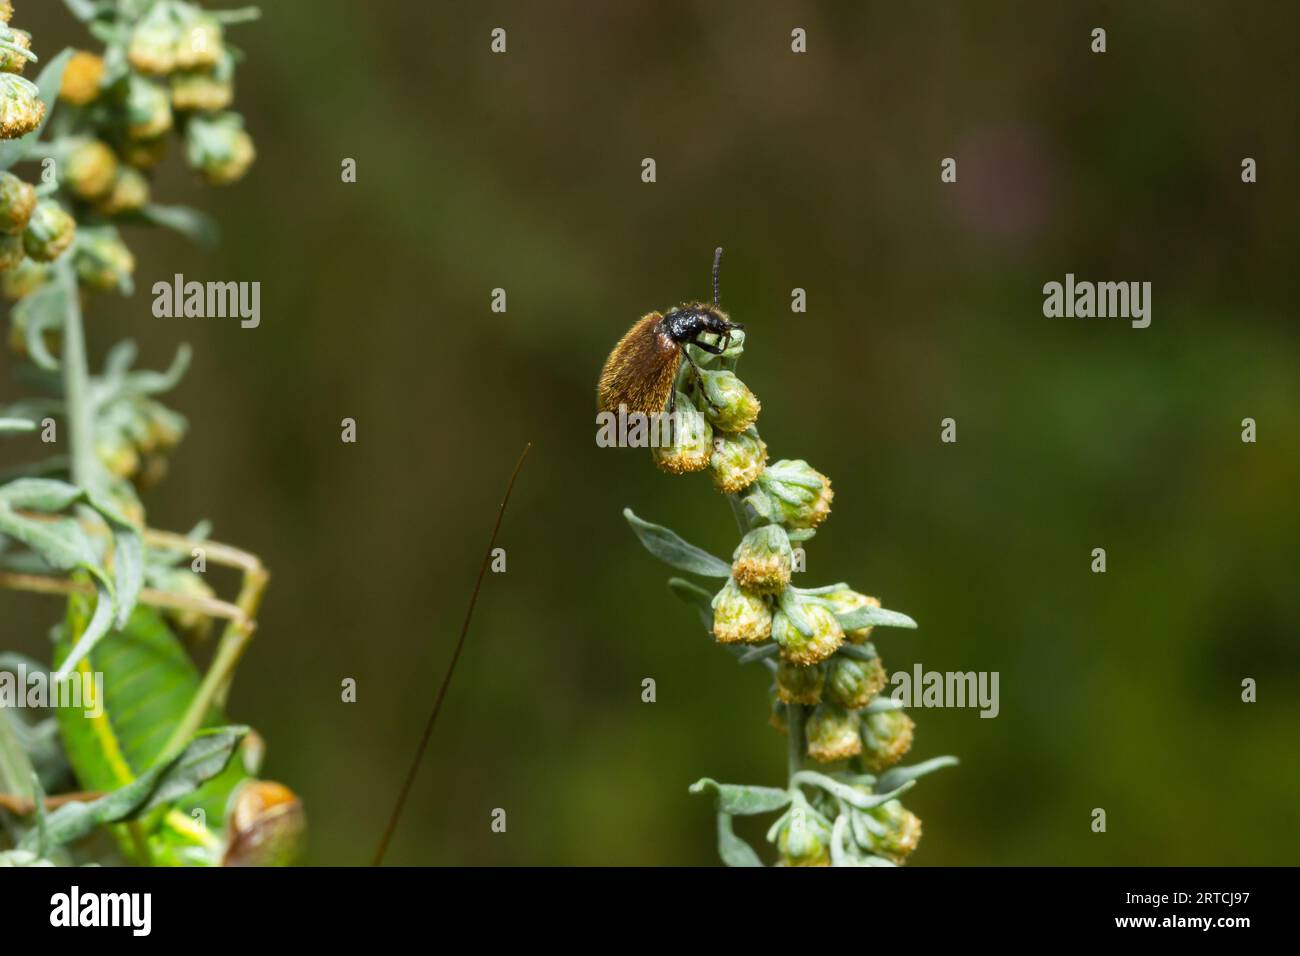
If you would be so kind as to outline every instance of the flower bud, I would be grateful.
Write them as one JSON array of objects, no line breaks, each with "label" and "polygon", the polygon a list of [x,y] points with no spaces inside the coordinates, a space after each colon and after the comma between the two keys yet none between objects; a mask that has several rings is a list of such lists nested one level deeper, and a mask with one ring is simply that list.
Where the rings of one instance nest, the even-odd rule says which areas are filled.
[{"label": "flower bud", "polygon": [[822,816],[807,806],[794,806],[782,821],[777,840],[780,857],[779,865],[801,867],[830,865],[830,848],[831,826]]},{"label": "flower bud", "polygon": [[738,493],[754,482],[763,471],[767,457],[766,446],[752,429],[744,433],[736,434],[719,433],[714,436],[712,457],[710,461],[711,475],[715,487],[724,494]]},{"label": "flower bud", "polygon": [[826,678],[826,669],[821,665],[802,666],[781,660],[776,671],[776,686],[778,698],[783,702],[789,704],[815,705],[820,702]]},{"label": "flower bud", "polygon": [[111,189],[116,177],[119,164],[116,155],[108,145],[97,139],[85,139],[77,142],[70,149],[63,167],[63,180],[68,189],[81,199],[92,200],[103,196]]},{"label": "flower bud", "polygon": [[[24,298],[49,280],[51,273],[50,266],[26,258],[9,271],[0,270],[0,289],[7,300],[16,301]],[[22,242],[22,236],[18,235],[19,241]]]},{"label": "flower bud", "polygon": [[781,592],[790,582],[793,554],[786,532],[777,525],[765,525],[747,533],[733,554],[732,577],[741,588],[763,594],[772,594]]},{"label": "flower bud", "polygon": [[721,431],[731,433],[743,432],[755,423],[761,407],[758,399],[732,371],[703,369],[701,373],[705,398],[705,414],[713,425]]},{"label": "flower bud", "polygon": [[119,164],[118,172],[111,188],[95,207],[104,216],[114,216],[137,211],[149,203],[151,189],[148,179],[136,169],[128,165]]},{"label": "flower bud", "polygon": [[26,258],[22,234],[7,234],[0,234],[0,272],[7,272],[18,267]]},{"label": "flower bud", "polygon": [[167,91],[155,83],[132,76],[124,106],[128,136],[133,140],[155,140],[173,128],[173,118],[170,97]]},{"label": "flower bud", "polygon": [[160,164],[165,157],[170,146],[170,139],[164,135],[152,139],[142,140],[128,140],[119,146],[123,161],[135,168],[145,170],[154,168]]},{"label": "flower bud", "polygon": [[80,281],[87,286],[98,291],[120,291],[128,295],[132,287],[131,279],[135,266],[134,256],[122,241],[115,227],[89,227],[81,229],[81,240],[77,245],[73,260]]},{"label": "flower bud", "polygon": [[897,763],[911,748],[915,724],[905,712],[895,709],[864,715],[861,724],[861,734],[863,745],[863,760],[867,769],[873,772],[879,772]]},{"label": "flower bud", "polygon": [[0,0],[0,22],[9,23],[14,13],[12,4],[12,0]]},{"label": "flower bud", "polygon": [[71,246],[76,234],[76,221],[55,200],[40,200],[37,205],[23,234],[25,250],[31,258],[41,262],[49,262],[56,259]]},{"label": "flower bud", "polygon": [[175,50],[175,63],[177,68],[184,70],[209,69],[218,65],[224,55],[223,31],[220,23],[210,15],[201,12],[191,18],[182,26]]},{"label": "flower bud", "polygon": [[177,111],[193,111],[216,112],[228,108],[233,100],[233,86],[229,79],[223,79],[216,74],[205,70],[174,72],[170,79],[172,107]]},{"label": "flower bud", "polygon": [[[0,72],[19,74],[23,73],[29,58],[13,50],[0,48]],[[10,30],[8,40],[13,45],[23,50],[31,51],[31,34],[23,30]]]},{"label": "flower bud", "polygon": [[829,479],[801,460],[781,460],[768,467],[761,479],[762,485],[772,502],[781,521],[791,528],[814,528],[821,524],[830,513],[830,505],[833,495]]},{"label": "flower bud", "polygon": [[156,401],[150,401],[144,407],[145,420],[152,448],[162,452],[170,451],[180,443],[188,427],[185,417]]},{"label": "flower bud", "polygon": [[705,418],[680,392],[677,397],[676,408],[671,424],[671,444],[652,447],[652,458],[659,469],[670,474],[678,475],[699,471],[708,467],[712,448],[712,430]]},{"label": "flower bud", "polygon": [[26,226],[36,206],[37,200],[36,192],[33,186],[9,172],[0,173],[0,232],[9,233],[20,233]]},{"label": "flower bud", "polygon": [[[855,591],[845,589],[824,595],[825,599],[831,603],[835,612],[840,615],[868,606],[875,608],[882,607],[879,599],[861,594]],[[873,625],[846,632],[846,637],[851,643],[861,644],[867,641],[874,627]]]},{"label": "flower bud", "polygon": [[0,73],[0,139],[17,139],[39,127],[45,116],[46,108],[35,85],[24,78],[14,74]]},{"label": "flower bud", "polygon": [[[843,642],[843,631],[830,611],[816,604],[803,604],[797,608],[786,605],[774,615],[772,637],[780,645],[782,658],[787,661],[805,666],[821,662],[831,657]],[[802,617],[806,630],[801,630],[794,617]]]},{"label": "flower bud", "polygon": [[222,113],[212,117],[196,116],[190,121],[186,129],[187,158],[190,166],[202,173],[212,185],[225,185],[241,179],[255,159],[255,149],[251,138],[243,128],[241,116],[234,113]]},{"label": "flower bud", "polygon": [[771,636],[772,614],[762,596],[742,589],[731,579],[713,598],[713,634],[718,643],[762,643]]},{"label": "flower bud", "polygon": [[140,457],[134,446],[120,433],[99,436],[96,445],[96,455],[109,473],[119,478],[131,478],[138,472],[141,462]]},{"label": "flower bud", "polygon": [[887,684],[887,674],[879,657],[865,662],[837,654],[830,662],[827,683],[827,697],[839,706],[855,710],[865,707]]},{"label": "flower bud", "polygon": [[177,48],[181,35],[181,30],[168,4],[155,4],[151,10],[136,24],[132,32],[127,55],[130,65],[138,72],[156,75],[166,75],[177,67]]},{"label": "flower bud", "polygon": [[302,803],[292,791],[280,784],[270,781],[246,780],[232,794],[226,809],[226,847],[222,866],[288,866],[301,854],[306,830],[306,820]]},{"label": "flower bud", "polygon": [[900,865],[915,849],[922,835],[921,821],[916,815],[905,809],[896,798],[864,813],[863,822],[867,831],[867,849]]},{"label": "flower bud", "polygon": [[105,70],[104,61],[99,55],[84,51],[76,51],[66,65],[62,79],[59,97],[67,103],[78,106],[85,106],[98,98]]},{"label": "flower bud", "polygon": [[862,752],[862,742],[859,732],[859,717],[856,711],[849,710],[828,702],[823,702],[815,709],[806,722],[805,731],[808,756],[820,762],[827,763],[855,756]]}]

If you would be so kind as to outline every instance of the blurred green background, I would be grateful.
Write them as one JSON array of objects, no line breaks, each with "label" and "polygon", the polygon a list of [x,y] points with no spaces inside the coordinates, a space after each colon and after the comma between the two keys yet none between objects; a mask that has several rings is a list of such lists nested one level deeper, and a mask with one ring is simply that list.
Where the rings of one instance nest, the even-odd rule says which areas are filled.
[{"label": "blurred green background", "polygon": [[[775,785],[784,779],[784,740],[767,726],[766,671],[736,666],[663,586],[669,572],[641,550],[619,513],[625,505],[721,554],[735,546],[733,519],[706,479],[660,475],[645,452],[596,448],[593,385],[609,347],[641,313],[707,294],[711,249],[724,245],[723,304],[751,333],[740,373],[764,401],[761,428],[774,457],[805,458],[835,480],[835,513],[810,546],[806,585],[845,579],[921,622],[876,641],[890,669],[1000,671],[1001,715],[921,709],[912,758],[958,753],[963,765],[926,779],[906,801],[925,821],[915,864],[1279,864],[1296,862],[1300,504],[1300,336],[1296,323],[1296,10],[1224,4],[945,4],[413,3],[276,0],[231,38],[248,53],[237,92],[260,152],[250,179],[223,192],[203,188],[174,160],[156,193],[213,211],[225,235],[215,253],[139,231],[136,296],[91,310],[92,354],[129,335],[157,367],[186,339],[195,345],[195,367],[172,401],[193,423],[166,482],[146,499],[153,526],[182,530],[210,517],[217,537],[261,553],[274,574],[260,629],[236,682],[230,711],[268,739],[267,776],[289,783],[307,802],[313,864],[362,864],[372,854],[454,643],[507,475],[525,441],[534,445],[502,533],[509,571],[487,578],[465,656],[389,860],[405,864],[714,864],[712,807],[685,790],[696,777]],[[191,279],[262,281],[263,326],[151,317],[149,286],[179,271]],[[1070,271],[1081,279],[1153,282],[1153,323],[1043,318],[1041,287]],[[5,646],[43,655],[57,602],[4,594]],[[61,4],[20,2],[18,19],[46,56],[81,36]],[[508,54],[489,52],[490,29],[508,29]],[[958,183],[940,184],[939,161],[958,159]],[[1088,51],[1093,26],[1108,29],[1108,53]],[[791,28],[807,29],[808,54],[789,52]],[[341,418],[358,420],[358,444],[340,443]],[[1089,573],[1092,548],[1108,550],[1108,573]],[[1240,182],[1242,157],[1258,160],[1259,183]],[[943,417],[957,419],[958,443],[939,443]],[[339,182],[344,157],[358,160],[359,183]],[[641,158],[657,159],[658,183],[640,182]],[[790,312],[791,288],[807,289],[808,313]],[[1259,681],[1259,703],[1240,702],[1244,677]],[[1107,809],[1108,833],[1090,832],[1092,808]],[[1258,444],[1240,442],[1245,416],[1258,420]],[[492,288],[507,289],[508,312],[489,311]],[[359,681],[358,703],[339,701],[345,677]],[[642,678],[657,680],[658,703],[640,702]],[[489,830],[496,807],[509,813],[505,835]],[[6,363],[0,399],[20,395]]]}]

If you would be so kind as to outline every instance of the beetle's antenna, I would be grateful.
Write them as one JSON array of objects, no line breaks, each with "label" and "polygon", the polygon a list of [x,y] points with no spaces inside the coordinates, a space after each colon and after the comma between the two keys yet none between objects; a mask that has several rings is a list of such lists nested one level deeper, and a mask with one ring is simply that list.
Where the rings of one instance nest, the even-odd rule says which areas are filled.
[{"label": "beetle's antenna", "polygon": [[720,299],[719,292],[719,284],[720,264],[723,251],[722,247],[716,247],[712,272],[713,300],[713,305],[718,308]]}]

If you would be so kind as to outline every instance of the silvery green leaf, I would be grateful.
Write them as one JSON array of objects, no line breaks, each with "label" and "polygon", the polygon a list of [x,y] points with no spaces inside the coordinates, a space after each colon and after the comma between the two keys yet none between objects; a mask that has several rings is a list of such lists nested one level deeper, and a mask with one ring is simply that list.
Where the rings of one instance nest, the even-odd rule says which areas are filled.
[{"label": "silvery green leaf", "polygon": [[798,594],[806,596],[821,596],[841,591],[849,590],[849,584],[842,582],[839,583],[811,588],[796,587],[792,585],[790,589]]},{"label": "silvery green leaf", "polygon": [[[248,732],[248,727],[230,726],[199,732],[184,749],[156,764],[132,782],[90,803],[71,802],[47,815],[48,839],[57,846],[82,838],[100,825],[132,819],[156,807],[171,803],[187,795],[223,770],[240,742]],[[20,844],[21,849],[36,850],[39,836],[29,833]]]},{"label": "silvery green leaf", "polygon": [[719,812],[717,816],[718,842],[719,856],[727,867],[762,867],[763,863],[754,850],[743,840],[735,835],[730,814]]},{"label": "silvery green leaf", "polygon": [[644,547],[653,555],[676,569],[705,576],[725,578],[730,576],[731,568],[728,563],[686,542],[671,530],[645,521],[636,516],[630,508],[624,508],[624,516]]},{"label": "silvery green leaf", "polygon": [[690,787],[690,793],[697,794],[712,792],[716,794],[716,806],[719,812],[731,815],[750,815],[770,812],[786,806],[792,799],[791,791],[776,788],[755,786],[720,784],[710,778],[702,778]]},{"label": "silvery green leaf", "polygon": [[39,856],[30,850],[16,850],[0,852],[0,868],[47,867],[54,867],[56,864]]},{"label": "silvery green leaf", "polygon": [[905,792],[913,786],[915,782],[908,782],[891,791],[877,794],[865,794],[824,774],[814,771],[804,770],[795,773],[791,779],[793,784],[817,786],[834,796],[859,809],[866,810],[879,806]]},{"label": "silvery green leaf", "polygon": [[895,700],[891,697],[883,696],[877,696],[866,707],[862,709],[861,713],[868,715],[903,709],[903,704]]},{"label": "silvery green leaf", "polygon": [[713,596],[703,589],[696,585],[683,579],[674,577],[669,579],[668,584],[670,590],[680,599],[695,609],[706,631],[712,632],[713,620],[713,612],[711,604]]},{"label": "silvery green leaf", "polygon": [[145,221],[168,228],[186,237],[196,244],[206,248],[214,246],[219,238],[219,230],[214,220],[201,211],[186,206],[168,206],[156,204],[148,204],[141,209],[138,215]]},{"label": "silvery green leaf", "polygon": [[778,599],[780,608],[800,632],[806,636],[813,636],[815,629],[814,623],[804,611],[802,601],[796,593],[788,586],[782,592]]},{"label": "silvery green leaf", "polygon": [[881,859],[877,857],[865,857],[861,854],[855,841],[850,838],[850,813],[841,813],[836,819],[833,825],[830,841],[831,862],[834,867],[855,867],[881,865],[870,861]]},{"label": "silvery green leaf", "polygon": [[884,790],[895,789],[907,783],[940,769],[958,765],[960,761],[954,756],[941,756],[911,766],[891,768],[880,777],[878,784],[879,789]]},{"label": "silvery green leaf", "polygon": [[40,126],[19,139],[0,141],[0,170],[7,170],[23,158],[29,145],[38,140],[53,111],[62,82],[63,72],[74,51],[70,48],[64,50],[44,67],[38,76],[35,83],[41,100],[46,104],[45,116]]},{"label": "silvery green leaf", "polygon": [[84,497],[81,489],[66,482],[52,479],[22,478],[0,487],[0,501],[4,501],[12,508],[50,512],[56,512],[64,510]]},{"label": "silvery green leaf", "polygon": [[739,662],[744,664],[775,657],[779,652],[779,647],[774,641],[760,645],[744,648],[739,656]]},{"label": "silvery green leaf", "polygon": [[102,574],[95,551],[84,531],[75,521],[66,518],[52,521],[40,521],[15,513],[6,502],[0,499],[0,533],[15,539],[38,553],[55,569],[69,571],[80,567]]},{"label": "silvery green leaf", "polygon": [[860,661],[871,661],[878,657],[878,655],[874,645],[869,642],[858,645],[846,642],[836,652],[842,655]]},{"label": "silvery green leaf", "polygon": [[33,421],[25,419],[0,417],[0,434],[9,434],[30,432],[36,430],[38,424]]},{"label": "silvery green leaf", "polygon": [[843,613],[837,613],[836,618],[845,631],[856,630],[870,626],[883,626],[916,629],[917,623],[906,614],[885,609],[867,606]]}]

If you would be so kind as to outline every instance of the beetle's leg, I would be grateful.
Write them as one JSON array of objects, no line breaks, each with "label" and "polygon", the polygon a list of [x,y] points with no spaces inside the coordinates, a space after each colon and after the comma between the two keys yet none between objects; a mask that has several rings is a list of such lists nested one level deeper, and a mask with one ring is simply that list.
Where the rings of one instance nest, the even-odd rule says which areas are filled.
[{"label": "beetle's leg", "polygon": [[[687,350],[684,344],[681,347],[683,355],[693,371],[698,384],[700,393],[708,403],[716,412],[720,407],[709,398],[707,392],[704,387],[702,374],[698,366]],[[706,351],[712,351],[711,348],[700,345]],[[716,352],[712,354],[720,354]]]}]

